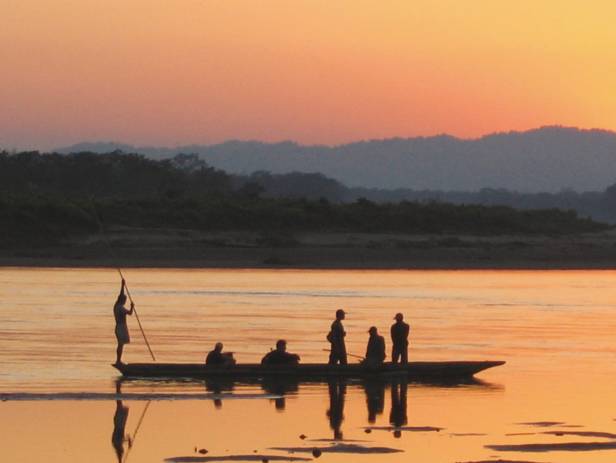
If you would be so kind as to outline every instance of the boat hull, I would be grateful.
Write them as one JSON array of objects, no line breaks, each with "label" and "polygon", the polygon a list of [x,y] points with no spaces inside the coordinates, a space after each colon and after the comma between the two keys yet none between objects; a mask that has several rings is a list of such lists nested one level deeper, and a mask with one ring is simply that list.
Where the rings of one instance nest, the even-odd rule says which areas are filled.
[{"label": "boat hull", "polygon": [[114,365],[126,378],[175,378],[210,379],[231,378],[235,379],[250,378],[292,378],[312,380],[334,378],[365,378],[376,377],[385,378],[389,377],[405,379],[411,381],[424,381],[447,380],[471,378],[476,374],[487,369],[505,364],[505,361],[454,361],[452,362],[411,362],[405,365],[387,363],[377,368],[356,364],[331,366],[326,364],[302,364],[291,366],[263,366],[259,364],[242,364],[226,367],[209,367],[202,364],[174,363],[139,363]]}]

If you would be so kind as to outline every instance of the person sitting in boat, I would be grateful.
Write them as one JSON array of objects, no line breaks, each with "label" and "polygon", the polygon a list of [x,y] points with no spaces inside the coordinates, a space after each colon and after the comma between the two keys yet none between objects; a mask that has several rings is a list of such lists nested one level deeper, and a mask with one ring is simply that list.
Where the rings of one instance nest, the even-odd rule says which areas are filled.
[{"label": "person sitting in boat", "polygon": [[206,358],[205,362],[207,366],[224,366],[233,365],[236,363],[233,357],[233,353],[229,352],[222,353],[223,348],[223,344],[221,342],[217,342],[213,350],[209,352]]},{"label": "person sitting in boat", "polygon": [[300,359],[299,355],[286,352],[286,346],[287,344],[285,340],[278,340],[276,344],[276,349],[271,351],[264,356],[261,362],[262,365],[296,365],[299,363]]},{"label": "person sitting in boat", "polygon": [[134,303],[131,302],[131,306],[130,310],[126,309],[124,305],[126,303],[127,297],[125,293],[125,288],[126,284],[123,278],[121,284],[121,289],[113,309],[116,324],[115,329],[115,333],[118,345],[117,346],[116,355],[117,353],[116,361],[116,365],[122,365],[121,359],[124,345],[130,343],[130,338],[126,321],[126,315],[132,315],[134,310]]},{"label": "person sitting in boat", "polygon": [[376,327],[372,326],[368,332],[370,336],[367,347],[364,363],[368,366],[378,366],[382,365],[384,361],[386,356],[385,349],[385,341],[383,336],[379,335]]}]

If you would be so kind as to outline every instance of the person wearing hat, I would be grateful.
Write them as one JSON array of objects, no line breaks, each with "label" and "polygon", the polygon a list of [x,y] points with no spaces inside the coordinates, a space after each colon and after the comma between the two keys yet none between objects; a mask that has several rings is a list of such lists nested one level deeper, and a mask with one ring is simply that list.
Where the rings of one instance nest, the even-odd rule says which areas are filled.
[{"label": "person wearing hat", "polygon": [[344,338],[346,335],[342,322],[345,318],[345,311],[339,308],[336,312],[336,320],[332,323],[330,331],[327,336],[327,340],[329,341],[331,346],[329,360],[329,365],[334,365],[338,364],[343,365],[347,365],[347,356]]},{"label": "person wearing hat", "polygon": [[408,363],[408,339],[410,328],[408,324],[403,321],[403,313],[397,313],[395,317],[396,322],[391,326],[392,352],[392,363],[397,363],[399,359],[403,365]]},{"label": "person wearing hat", "polygon": [[376,327],[372,326],[368,332],[370,335],[367,347],[364,363],[369,366],[380,366],[384,361],[386,357],[385,341],[383,336],[379,335]]}]

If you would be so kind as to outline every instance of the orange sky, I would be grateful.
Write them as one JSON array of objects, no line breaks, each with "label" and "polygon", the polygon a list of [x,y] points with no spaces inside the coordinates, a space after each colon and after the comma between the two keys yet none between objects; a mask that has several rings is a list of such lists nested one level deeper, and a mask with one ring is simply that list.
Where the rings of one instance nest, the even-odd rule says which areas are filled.
[{"label": "orange sky", "polygon": [[0,30],[0,148],[50,148],[86,140],[112,140],[138,144],[167,145],[216,142],[231,138],[273,141],[291,139],[306,143],[340,143],[359,139],[448,133],[469,138],[489,132],[557,124],[616,129],[616,26],[616,3],[610,1],[380,0],[0,0],[2,23]]}]

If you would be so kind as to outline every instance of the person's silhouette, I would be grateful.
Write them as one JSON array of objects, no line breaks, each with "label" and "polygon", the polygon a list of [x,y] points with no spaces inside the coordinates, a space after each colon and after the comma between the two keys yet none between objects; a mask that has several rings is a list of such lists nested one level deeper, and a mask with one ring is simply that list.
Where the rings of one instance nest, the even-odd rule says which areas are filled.
[{"label": "person's silhouette", "polygon": [[392,325],[390,330],[392,342],[392,363],[396,364],[399,360],[405,366],[408,362],[408,338],[410,330],[410,326],[403,321],[404,318],[402,313],[397,313],[395,317],[396,322]]},{"label": "person's silhouette", "polygon": [[113,308],[113,310],[115,321],[115,333],[117,341],[116,358],[116,365],[122,365],[121,359],[123,351],[124,345],[130,343],[130,337],[127,325],[126,317],[132,315],[134,311],[134,305],[131,301],[131,306],[129,310],[123,305],[126,303],[127,297],[125,293],[126,284],[124,279],[122,277],[121,289]]},{"label": "person's silhouette", "polygon": [[343,365],[347,365],[347,355],[345,341],[346,332],[341,321],[345,319],[346,313],[343,309],[338,309],[335,314],[336,318],[331,325],[330,331],[327,336],[327,339],[330,343],[330,349],[329,364],[334,365],[338,364]]}]

